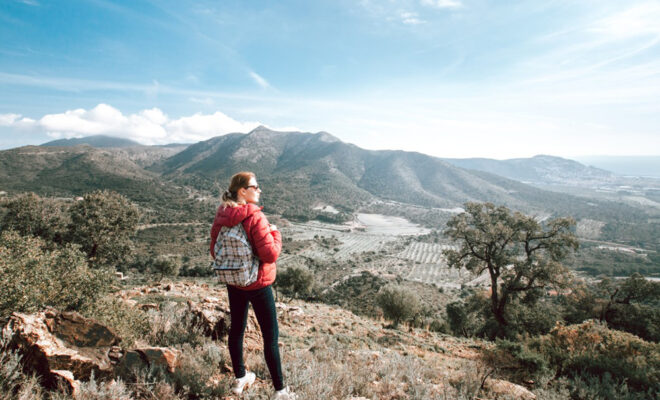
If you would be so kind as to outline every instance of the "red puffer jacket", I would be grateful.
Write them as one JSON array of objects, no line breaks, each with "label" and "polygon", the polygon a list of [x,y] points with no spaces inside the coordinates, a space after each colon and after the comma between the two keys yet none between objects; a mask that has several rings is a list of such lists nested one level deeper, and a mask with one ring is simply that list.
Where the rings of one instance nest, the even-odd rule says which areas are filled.
[{"label": "red puffer jacket", "polygon": [[246,287],[236,287],[242,290],[256,290],[267,286],[271,284],[275,281],[276,273],[276,261],[281,251],[282,240],[280,231],[271,231],[269,222],[261,210],[264,208],[251,204],[246,204],[235,207],[219,207],[214,220],[211,231],[211,239],[210,250],[212,257],[215,257],[214,248],[217,238],[222,226],[226,226],[230,227],[242,222],[244,228],[246,232],[248,239],[252,246],[254,253],[258,256],[260,263],[257,280],[252,284]]}]

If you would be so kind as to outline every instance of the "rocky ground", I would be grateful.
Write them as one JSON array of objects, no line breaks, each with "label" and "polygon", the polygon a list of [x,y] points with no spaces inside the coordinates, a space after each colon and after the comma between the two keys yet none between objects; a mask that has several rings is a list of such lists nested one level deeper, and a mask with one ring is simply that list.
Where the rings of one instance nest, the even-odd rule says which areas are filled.
[{"label": "rocky ground", "polygon": [[[330,398],[344,399],[471,398],[478,394],[481,398],[510,398],[531,399],[536,397],[525,388],[508,382],[488,378],[490,372],[480,361],[481,351],[488,345],[484,342],[457,338],[420,329],[391,329],[383,320],[361,317],[338,307],[324,304],[293,301],[286,303],[277,303],[282,358],[287,382],[303,399]],[[45,377],[44,384],[52,388],[63,385],[74,393],[91,375],[100,380],[123,378],[130,382],[130,372],[136,369],[158,367],[166,374],[177,374],[177,369],[186,368],[185,354],[191,347],[180,344],[169,347],[155,346],[146,339],[138,339],[129,346],[110,328],[74,313],[61,313],[53,309],[30,315],[13,313],[2,332],[11,345],[25,354],[23,361],[33,370]],[[225,393],[215,398],[234,399],[227,391],[232,379],[229,357],[226,353],[226,337],[228,330],[228,303],[225,288],[218,285],[189,281],[141,286],[125,289],[117,293],[118,298],[133,309],[142,310],[153,320],[161,319],[165,309],[179,309],[221,354],[219,366],[208,374],[207,386],[224,386],[216,393]],[[270,380],[263,361],[261,337],[255,317],[251,310],[245,338],[245,356],[247,367],[257,373],[258,380],[243,398],[266,398],[271,393]],[[161,321],[159,330],[167,330],[167,323]]]}]

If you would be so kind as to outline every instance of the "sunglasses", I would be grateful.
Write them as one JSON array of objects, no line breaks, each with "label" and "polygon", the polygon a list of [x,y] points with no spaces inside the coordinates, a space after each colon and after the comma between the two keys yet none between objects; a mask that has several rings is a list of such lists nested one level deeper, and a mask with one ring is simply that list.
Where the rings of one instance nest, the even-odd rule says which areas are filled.
[{"label": "sunglasses", "polygon": [[248,185],[250,186],[246,186],[246,190],[248,188],[252,188],[256,191],[259,190],[259,185]]}]

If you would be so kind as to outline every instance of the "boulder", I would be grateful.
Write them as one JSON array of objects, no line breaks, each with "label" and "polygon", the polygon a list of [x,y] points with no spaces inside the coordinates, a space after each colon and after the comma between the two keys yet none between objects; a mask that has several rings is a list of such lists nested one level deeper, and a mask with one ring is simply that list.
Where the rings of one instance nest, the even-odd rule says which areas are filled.
[{"label": "boulder", "polygon": [[[49,388],[56,388],[63,379],[72,382],[76,380],[87,380],[93,373],[96,378],[105,378],[113,375],[113,368],[107,356],[107,347],[89,347],[93,345],[115,344],[120,340],[109,330],[91,319],[87,319],[75,313],[54,313],[50,310],[47,317],[45,312],[33,314],[12,313],[7,323],[3,329],[3,336],[8,338],[9,346],[18,350],[23,356],[22,361],[26,369],[38,373],[42,378],[44,385]],[[61,371],[71,371],[70,375]],[[74,331],[78,327],[80,331]]]},{"label": "boulder", "polygon": [[228,334],[229,330],[229,311],[224,309],[218,302],[219,300],[212,301],[208,298],[201,303],[195,303],[191,301],[187,303],[189,310],[193,316],[194,323],[202,329],[205,335],[210,337],[214,340],[220,340]]},{"label": "boulder", "polygon": [[112,346],[120,342],[120,338],[113,332],[105,326],[92,319],[86,318],[75,312],[64,312],[56,315],[54,319],[48,319],[46,320],[49,325],[50,331],[58,337],[68,343],[78,347],[105,347]]}]

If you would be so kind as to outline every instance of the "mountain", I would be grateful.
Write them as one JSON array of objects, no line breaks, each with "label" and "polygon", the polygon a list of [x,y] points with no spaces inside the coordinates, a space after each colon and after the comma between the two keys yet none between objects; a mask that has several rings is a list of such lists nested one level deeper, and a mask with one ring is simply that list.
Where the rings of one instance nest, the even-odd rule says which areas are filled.
[{"label": "mountain", "polygon": [[538,155],[531,158],[521,158],[502,160],[479,158],[454,159],[446,158],[444,160],[456,166],[467,169],[487,172],[526,183],[541,185],[567,185],[571,186],[586,185],[595,185],[613,182],[615,178],[614,174],[608,171],[593,167],[584,165],[576,161],[548,155]]},{"label": "mountain", "polygon": [[[441,159],[414,152],[366,150],[344,142],[327,133],[278,132],[260,127],[247,134],[235,133],[217,137],[182,148],[139,146],[120,148],[94,148],[87,145],[69,147],[49,146],[28,146],[0,152],[0,191],[33,191],[43,195],[74,196],[100,188],[118,191],[149,209],[161,209],[196,218],[214,203],[233,174],[242,170],[254,171],[266,189],[262,201],[268,212],[299,220],[319,218],[332,222],[346,221],[357,210],[385,203],[393,215],[409,215],[410,207],[433,208],[454,208],[468,201],[488,201],[538,215],[572,215],[577,218],[626,217],[638,212],[618,204],[547,191],[487,172],[463,169]],[[313,208],[322,204],[334,206],[340,213],[330,214]],[[429,222],[428,215],[418,215],[417,222]],[[205,202],[194,202],[193,198],[209,200]],[[157,218],[167,218],[166,214],[156,214]]]},{"label": "mountain", "polygon": [[[273,212],[293,214],[305,212],[320,203],[330,204],[345,211],[353,211],[373,201],[384,200],[430,207],[456,207],[467,201],[489,201],[529,212],[551,211],[565,214],[565,210],[590,215],[598,212],[593,202],[564,194],[550,192],[487,172],[464,169],[438,158],[418,153],[401,151],[370,151],[343,142],[328,133],[275,132],[262,126],[246,134],[235,133],[214,138],[192,145],[179,153],[153,166],[152,170],[162,174],[165,179],[218,193],[227,183],[232,174],[241,170],[253,170],[269,192],[263,197],[264,205]],[[533,161],[539,165],[549,164],[546,157]],[[579,163],[568,163],[574,169]],[[596,169],[593,174],[602,174]]]},{"label": "mountain", "polygon": [[80,138],[62,139],[51,141],[43,144],[40,146],[55,146],[59,147],[64,146],[68,147],[73,146],[86,144],[87,145],[98,148],[118,148],[136,146],[141,146],[141,144],[132,140],[102,135],[95,135]]}]

